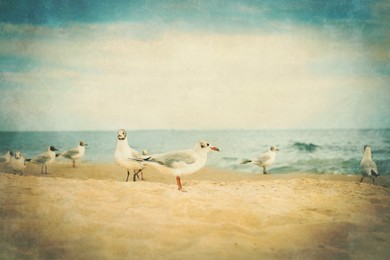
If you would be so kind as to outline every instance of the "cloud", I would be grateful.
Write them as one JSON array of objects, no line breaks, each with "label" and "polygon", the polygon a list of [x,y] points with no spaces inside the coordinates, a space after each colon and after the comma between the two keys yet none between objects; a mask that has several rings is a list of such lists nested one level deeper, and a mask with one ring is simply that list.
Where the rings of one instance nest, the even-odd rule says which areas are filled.
[{"label": "cloud", "polygon": [[[150,26],[134,23],[114,23],[110,24],[75,24],[60,28],[26,25],[1,25],[8,36],[0,39],[0,54],[35,61],[29,70],[1,72],[2,82],[0,87],[7,90],[7,100],[2,103],[2,115],[10,128],[59,130],[112,129],[123,127],[131,129],[154,128],[255,128],[358,127],[371,120],[371,112],[361,112],[365,115],[363,122],[349,122],[345,120],[333,120],[339,115],[339,111],[346,111],[345,119],[351,118],[355,110],[360,109],[360,103],[368,102],[367,93],[374,93],[375,97],[388,93],[383,87],[387,81],[375,79],[375,75],[366,70],[370,61],[369,57],[359,45],[350,45],[348,41],[329,39],[329,35],[310,26],[295,27],[287,33],[234,33],[224,34],[204,32],[185,32],[173,30],[160,31],[151,37],[143,31]],[[9,116],[16,107],[11,104],[17,99],[21,109],[17,117]],[[378,117],[382,117],[383,111],[375,119],[378,125]],[[13,118],[24,118],[20,121],[13,121]],[[382,98],[381,104],[388,99]]]}]

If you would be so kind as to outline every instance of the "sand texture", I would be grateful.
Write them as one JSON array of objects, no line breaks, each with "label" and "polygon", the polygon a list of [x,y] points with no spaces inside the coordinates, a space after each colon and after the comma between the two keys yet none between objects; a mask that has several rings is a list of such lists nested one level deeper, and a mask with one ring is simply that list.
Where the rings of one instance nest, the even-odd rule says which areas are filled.
[{"label": "sand texture", "polygon": [[49,166],[49,175],[41,176],[39,166],[29,165],[24,176],[10,174],[5,166],[1,167],[0,181],[0,259],[390,259],[390,183],[387,177],[379,177],[375,186],[368,180],[359,184],[360,176],[300,174],[258,175],[207,168],[195,174],[181,178],[186,192],[178,192],[174,177],[162,175],[150,169],[145,170],[145,181],[124,182],[126,175],[124,170],[113,164],[82,164],[74,170],[69,163],[55,163]]}]

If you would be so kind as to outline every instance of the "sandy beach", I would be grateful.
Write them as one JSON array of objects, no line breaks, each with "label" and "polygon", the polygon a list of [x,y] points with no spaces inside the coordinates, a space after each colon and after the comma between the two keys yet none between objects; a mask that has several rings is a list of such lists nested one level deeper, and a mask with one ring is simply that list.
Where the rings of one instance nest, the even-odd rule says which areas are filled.
[{"label": "sandy beach", "polygon": [[39,166],[28,164],[25,176],[11,175],[3,164],[0,168],[0,218],[0,259],[246,259],[388,259],[390,252],[390,183],[388,176],[379,177],[375,186],[369,180],[359,183],[361,176],[304,174],[297,173],[273,175],[253,174],[206,168],[195,174],[181,178],[185,192],[178,192],[174,177],[160,174],[152,169],[145,169],[145,181],[125,182],[126,172],[115,164],[94,164],[82,163],[76,168],[72,168],[69,162],[56,162],[49,166],[49,175],[41,175]]}]

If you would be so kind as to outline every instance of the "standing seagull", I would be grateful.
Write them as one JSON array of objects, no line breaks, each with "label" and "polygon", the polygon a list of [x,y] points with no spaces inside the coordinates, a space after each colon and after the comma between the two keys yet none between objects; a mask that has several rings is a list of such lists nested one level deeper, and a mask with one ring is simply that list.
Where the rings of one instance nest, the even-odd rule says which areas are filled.
[{"label": "standing seagull", "polygon": [[127,175],[126,182],[129,180],[130,171],[133,171],[133,181],[136,181],[136,175],[139,179],[138,173],[141,173],[142,179],[143,181],[143,175],[142,170],[143,166],[142,161],[141,163],[142,158],[137,151],[131,148],[128,143],[127,134],[124,129],[119,129],[117,139],[118,137],[117,145],[115,153],[115,159],[117,164],[118,164],[127,170]]},{"label": "standing seagull", "polygon": [[24,170],[26,167],[25,162],[30,160],[28,158],[27,160],[22,156],[21,152],[17,151],[19,152],[15,152],[14,156],[10,159],[10,164],[12,169],[14,173],[14,174],[19,173],[22,175],[24,174]]},{"label": "standing seagull", "polygon": [[6,153],[0,157],[0,163],[5,163],[10,162],[11,157],[13,156],[13,152],[11,151],[7,151],[7,153]]},{"label": "standing seagull", "polygon": [[[55,151],[58,151],[55,147],[51,146],[48,149],[48,151],[43,153],[32,159],[32,162],[41,165],[41,174],[47,174],[47,164],[48,164],[54,161],[56,156]],[[44,170],[45,168],[45,172]]]},{"label": "standing seagull", "polygon": [[88,144],[83,142],[84,141],[80,141],[78,147],[77,147],[67,150],[59,155],[63,157],[69,159],[73,161],[73,167],[76,167],[76,160],[79,159],[84,156],[85,152],[85,146],[88,146]]},{"label": "standing seagull", "polygon": [[279,149],[273,146],[271,146],[268,151],[260,155],[257,159],[251,160],[247,160],[247,159],[242,161],[241,164],[245,164],[250,163],[256,165],[260,167],[263,167],[263,174],[267,174],[266,166],[267,167],[271,165],[272,165],[275,160],[276,156],[276,152],[280,150]]},{"label": "standing seagull", "polygon": [[362,177],[360,181],[361,182],[362,182],[364,177],[372,178],[374,186],[375,184],[375,178],[379,176],[380,176],[376,164],[372,159],[371,151],[371,147],[369,145],[365,145],[367,146],[364,146],[364,150],[363,157],[361,161],[360,166]]},{"label": "standing seagull", "polygon": [[179,191],[183,191],[180,176],[194,173],[201,169],[206,164],[208,152],[212,150],[214,151],[218,151],[220,150],[216,147],[211,146],[207,141],[201,141],[196,143],[193,149],[184,150],[169,152],[164,154],[160,154],[152,155],[144,160],[145,163],[150,164],[154,166],[161,171],[170,173],[176,176],[177,183]]}]

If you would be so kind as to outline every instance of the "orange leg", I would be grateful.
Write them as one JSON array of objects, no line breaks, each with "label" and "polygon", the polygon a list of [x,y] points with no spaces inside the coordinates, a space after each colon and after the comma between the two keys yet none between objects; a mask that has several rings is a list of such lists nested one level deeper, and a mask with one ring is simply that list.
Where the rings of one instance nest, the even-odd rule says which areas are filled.
[{"label": "orange leg", "polygon": [[181,179],[180,181],[180,176],[176,176],[177,183],[178,187],[178,190],[182,191],[180,190],[182,190]]}]

